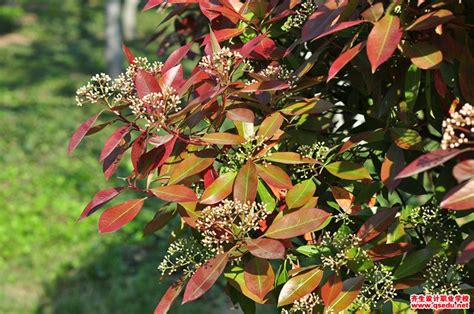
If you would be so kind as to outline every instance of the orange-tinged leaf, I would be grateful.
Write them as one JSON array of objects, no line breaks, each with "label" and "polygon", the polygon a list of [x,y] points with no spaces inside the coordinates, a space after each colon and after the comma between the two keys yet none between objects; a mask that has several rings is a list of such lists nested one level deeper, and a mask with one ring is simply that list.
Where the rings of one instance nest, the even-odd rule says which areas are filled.
[{"label": "orange-tinged leaf", "polygon": [[233,191],[234,200],[240,201],[244,203],[248,202],[252,203],[256,198],[258,181],[257,173],[255,164],[250,160],[245,164],[244,164],[237,175],[235,179]]},{"label": "orange-tinged leaf", "polygon": [[415,65],[419,68],[424,70],[433,69],[437,68],[443,60],[443,54],[441,50],[435,46],[428,42],[403,42],[400,46],[402,51],[411,61]]},{"label": "orange-tinged leaf", "polygon": [[[245,28],[225,28],[227,29],[222,29],[213,31],[213,33],[217,42],[221,42],[230,39],[239,35],[245,31]],[[207,35],[204,39],[202,45],[206,45],[211,42],[212,38],[211,39],[211,35]]]},{"label": "orange-tinged leaf", "polygon": [[328,74],[327,81],[329,81],[336,76],[339,71],[359,54],[365,47],[366,42],[365,41],[360,43],[340,54],[332,64],[329,70]]},{"label": "orange-tinged leaf", "polygon": [[172,169],[169,180],[168,184],[173,185],[191,176],[199,173],[203,171],[207,168],[212,165],[215,159],[215,153],[212,151],[202,151],[191,155],[185,159]]},{"label": "orange-tinged leaf", "polygon": [[396,178],[404,178],[409,177],[442,164],[447,161],[464,151],[457,149],[452,149],[444,150],[440,149],[425,154],[419,157],[412,162],[407,166],[398,174]]},{"label": "orange-tinged leaf", "polygon": [[257,135],[263,139],[268,139],[272,138],[276,131],[280,128],[282,124],[284,119],[282,115],[278,112],[275,112],[265,118],[260,126],[258,130]]},{"label": "orange-tinged leaf", "polygon": [[275,80],[273,81],[266,81],[254,83],[246,86],[240,90],[241,92],[252,93],[259,91],[276,91],[284,89],[286,89],[290,86],[287,82]]},{"label": "orange-tinged leaf", "polygon": [[455,187],[448,192],[444,197],[440,205],[443,209],[444,208],[455,210],[469,210],[474,208],[474,179],[470,179],[470,180],[463,183]]},{"label": "orange-tinged leaf", "polygon": [[366,20],[373,23],[377,22],[382,16],[384,12],[383,2],[378,2],[371,6],[363,12],[361,14],[362,17]]},{"label": "orange-tinged leaf", "polygon": [[364,224],[358,229],[357,235],[360,240],[359,244],[361,245],[366,243],[373,239],[386,230],[392,223],[399,209],[395,208],[379,208],[376,214],[366,220]]},{"label": "orange-tinged leaf", "polygon": [[234,134],[228,133],[207,133],[209,134],[205,134],[203,137],[199,138],[204,142],[212,144],[223,145],[236,145],[241,144],[245,142],[245,140],[242,136]]},{"label": "orange-tinged leaf", "polygon": [[334,104],[326,100],[322,99],[306,99],[308,100],[301,101],[290,105],[280,110],[283,114],[292,116],[296,115],[309,114],[315,114],[322,113],[333,108],[334,108]]},{"label": "orange-tinged leaf", "polygon": [[312,179],[307,179],[297,184],[287,192],[286,197],[286,202],[289,209],[301,207],[302,206],[309,201],[314,194],[316,190],[316,186]]},{"label": "orange-tinged leaf", "polygon": [[410,243],[400,242],[395,243],[383,244],[370,248],[367,252],[372,260],[377,261],[389,258],[403,254],[416,247]]},{"label": "orange-tinged leaf", "polygon": [[342,290],[342,283],[341,278],[337,273],[333,273],[327,280],[325,284],[321,287],[321,296],[323,300],[325,305],[328,306],[332,303],[341,292]]},{"label": "orange-tinged leaf", "polygon": [[176,282],[171,285],[167,290],[161,299],[154,311],[154,314],[163,314],[168,312],[171,306],[179,295],[182,290],[184,286],[184,283],[182,278]]},{"label": "orange-tinged leaf", "polygon": [[333,175],[342,179],[351,180],[372,179],[367,169],[363,166],[352,162],[346,161],[339,161],[328,164],[325,169]]},{"label": "orange-tinged leaf", "polygon": [[220,176],[213,181],[211,185],[206,188],[203,193],[200,203],[209,205],[210,204],[214,204],[219,202],[225,198],[232,193],[235,178],[237,173],[233,172],[229,172]]},{"label": "orange-tinged leaf", "polygon": [[244,270],[244,275],[245,283],[249,291],[256,295],[259,299],[263,301],[265,297],[268,293],[272,289],[275,278],[274,272],[269,262],[265,259],[254,257],[245,263]]},{"label": "orange-tinged leaf", "polygon": [[244,108],[234,108],[236,109],[231,109],[226,111],[226,117],[231,120],[234,121],[238,121],[250,123],[253,123],[255,119],[255,115],[252,110]]},{"label": "orange-tinged leaf", "polygon": [[265,157],[266,160],[280,163],[285,164],[298,164],[315,163],[319,163],[319,161],[310,158],[306,158],[297,153],[291,152],[275,152],[270,155]]},{"label": "orange-tinged leaf", "polygon": [[93,198],[87,205],[81,214],[80,218],[78,219],[80,220],[90,215],[117,196],[123,191],[127,188],[125,187],[116,187],[104,190],[103,190],[95,194]]},{"label": "orange-tinged leaf", "polygon": [[396,179],[396,177],[400,172],[403,168],[404,160],[404,155],[402,150],[396,146],[392,144],[387,152],[382,164],[381,168],[380,177],[385,186],[390,190],[394,190],[398,185],[400,183],[400,179]]},{"label": "orange-tinged leaf", "polygon": [[391,57],[402,37],[403,33],[402,29],[400,27],[400,20],[398,16],[388,14],[378,21],[377,21],[369,34],[367,42],[367,53],[372,69],[373,74],[379,66]]},{"label": "orange-tinged leaf", "polygon": [[348,307],[357,297],[364,282],[364,276],[357,276],[359,277],[350,278],[344,281],[342,285],[342,290],[332,303],[331,303],[329,307],[334,313],[338,313],[342,311]]},{"label": "orange-tinged leaf", "polygon": [[256,239],[251,239],[246,241],[247,247],[250,253],[255,256],[260,258],[267,259],[284,259],[285,253],[285,246],[280,241],[272,239],[266,238],[260,238]]},{"label": "orange-tinged leaf", "polygon": [[265,237],[276,239],[287,239],[305,234],[305,233],[315,231],[330,218],[330,214],[320,209],[314,208],[303,208],[285,215],[272,223],[265,233]]},{"label": "orange-tinged leaf", "polygon": [[198,200],[197,195],[191,189],[186,186],[182,185],[169,185],[167,186],[161,186],[150,189],[151,192],[159,198],[166,201],[173,202],[192,202]]},{"label": "orange-tinged leaf", "polygon": [[222,253],[213,258],[209,260],[199,267],[189,281],[186,286],[182,303],[184,304],[188,302],[192,301],[200,297],[212,287],[222,273],[228,261],[228,253]]},{"label": "orange-tinged leaf", "polygon": [[448,10],[443,9],[437,11],[431,12],[424,15],[415,20],[412,24],[407,27],[406,30],[415,31],[419,31],[431,29],[441,24],[447,23],[449,21],[455,18],[452,12]]},{"label": "orange-tinged leaf", "polygon": [[143,205],[145,198],[140,199],[133,199],[112,207],[103,212],[99,219],[99,232],[102,233],[113,232],[119,229],[126,224],[133,220],[140,211]]},{"label": "orange-tinged leaf", "polygon": [[102,112],[101,110],[100,112],[96,114],[90,118],[78,127],[71,137],[68,146],[68,153],[70,156],[82,140],[86,135],[89,130],[90,130],[97,119]]},{"label": "orange-tinged leaf", "polygon": [[355,199],[355,196],[350,192],[344,188],[335,186],[333,186],[332,188],[331,186],[331,191],[337,203],[346,213],[350,214],[354,214],[352,207],[353,207]]},{"label": "orange-tinged leaf", "polygon": [[459,183],[472,178],[474,177],[474,159],[468,159],[470,160],[465,160],[460,162],[453,167],[453,175]]},{"label": "orange-tinged leaf", "polygon": [[391,136],[397,146],[403,149],[408,150],[417,150],[421,149],[422,139],[419,133],[411,129],[399,128],[391,128]]},{"label": "orange-tinged leaf", "polygon": [[284,285],[279,295],[278,302],[278,307],[290,304],[297,300],[298,300],[315,290],[321,281],[323,275],[323,271],[319,268],[315,268],[308,271],[297,275],[289,279]]},{"label": "orange-tinged leaf", "polygon": [[285,171],[279,167],[269,164],[264,165],[256,165],[258,175],[268,184],[281,189],[291,189],[292,185],[291,179]]}]

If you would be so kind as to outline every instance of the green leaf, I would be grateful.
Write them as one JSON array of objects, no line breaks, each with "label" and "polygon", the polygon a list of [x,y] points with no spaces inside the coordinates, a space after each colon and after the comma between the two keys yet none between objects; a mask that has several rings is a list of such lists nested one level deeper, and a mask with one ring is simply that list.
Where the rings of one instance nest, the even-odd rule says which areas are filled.
[{"label": "green leaf", "polygon": [[259,297],[259,299],[263,301],[266,295],[272,290],[275,277],[273,270],[269,262],[265,259],[254,257],[245,263],[244,270],[244,275],[245,283],[248,289],[253,293]]},{"label": "green leaf", "polygon": [[292,278],[287,281],[282,288],[278,300],[278,305],[279,307],[293,303],[295,301],[300,299],[315,290],[321,281],[323,275],[323,271],[317,267],[312,270],[299,274]]},{"label": "green leaf", "polygon": [[306,158],[297,153],[291,152],[276,152],[264,158],[268,161],[271,161],[280,163],[285,164],[301,164],[314,163],[318,163],[320,162],[316,160],[311,158]]},{"label": "green leaf", "polygon": [[352,162],[346,161],[338,161],[330,164],[326,166],[326,170],[328,170],[333,175],[342,179],[352,180],[371,179],[371,177],[367,169],[361,165]]},{"label": "green leaf", "polygon": [[326,100],[322,99],[313,99],[309,100],[298,102],[288,106],[280,110],[284,114],[292,116],[296,115],[309,114],[313,114],[322,113],[333,108],[334,104]]},{"label": "green leaf", "polygon": [[422,138],[419,133],[414,130],[402,128],[391,128],[391,134],[392,138],[397,146],[403,149],[408,150],[420,150],[421,148]]},{"label": "green leaf", "polygon": [[280,128],[282,124],[284,119],[282,115],[278,112],[274,112],[274,113],[266,117],[263,121],[258,130],[257,135],[258,136],[262,139],[268,139],[272,138],[276,131]]},{"label": "green leaf", "polygon": [[217,178],[204,190],[200,203],[208,205],[217,203],[224,199],[232,193],[235,178],[237,174],[236,172],[229,172],[222,175]]},{"label": "green leaf", "polygon": [[359,276],[357,277],[351,278],[344,281],[342,286],[342,290],[339,294],[329,306],[332,312],[337,313],[346,309],[357,297],[364,282],[364,276]]},{"label": "green leaf", "polygon": [[272,212],[275,208],[276,206],[276,202],[274,198],[270,193],[265,185],[259,179],[257,187],[257,193],[260,200],[260,201],[266,205],[266,209],[268,212]]},{"label": "green leaf", "polygon": [[173,185],[180,182],[186,178],[199,173],[203,171],[207,168],[212,165],[215,159],[215,153],[209,150],[208,151],[204,151],[193,154],[181,162],[175,167],[173,167],[168,184],[169,185]]},{"label": "green leaf", "polygon": [[399,279],[404,278],[417,273],[423,270],[428,262],[435,253],[431,250],[426,248],[415,252],[408,254],[399,266],[394,271],[393,275],[395,279]]},{"label": "green leaf", "polygon": [[289,209],[301,207],[302,206],[309,201],[314,194],[316,190],[316,186],[312,179],[308,179],[297,184],[287,192],[285,199]]},{"label": "green leaf", "polygon": [[414,109],[415,104],[417,99],[420,86],[421,74],[420,70],[416,66],[412,64],[409,68],[406,76],[405,77],[405,101],[407,105],[407,111],[411,113]]}]

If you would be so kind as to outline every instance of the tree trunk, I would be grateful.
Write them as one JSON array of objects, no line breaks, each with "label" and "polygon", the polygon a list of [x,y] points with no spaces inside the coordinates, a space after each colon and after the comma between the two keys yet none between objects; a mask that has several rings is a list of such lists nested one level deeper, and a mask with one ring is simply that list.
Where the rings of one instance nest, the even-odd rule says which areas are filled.
[{"label": "tree trunk", "polygon": [[125,40],[131,40],[135,39],[137,34],[136,27],[137,11],[140,0],[124,0],[123,8],[122,13],[122,27]]},{"label": "tree trunk", "polygon": [[106,49],[105,54],[107,65],[108,74],[113,78],[115,78],[121,73],[122,69],[122,53],[121,46],[122,42],[120,26],[120,17],[121,5],[120,0],[106,0],[105,4],[106,6],[106,26],[105,33]]}]

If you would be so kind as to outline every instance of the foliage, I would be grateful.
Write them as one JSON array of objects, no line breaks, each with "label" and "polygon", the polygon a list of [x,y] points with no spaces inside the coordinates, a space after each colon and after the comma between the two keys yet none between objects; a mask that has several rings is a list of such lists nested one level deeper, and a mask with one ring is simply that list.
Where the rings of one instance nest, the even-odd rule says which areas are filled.
[{"label": "foliage", "polygon": [[[156,313],[166,312],[183,290],[183,304],[201,297],[223,276],[227,285],[225,292],[247,313],[255,312],[255,304],[270,304],[286,313],[332,311],[369,311],[386,307],[401,308],[410,294],[424,291],[458,293],[472,290],[472,223],[474,171],[472,165],[473,138],[474,96],[470,81],[474,68],[472,52],[472,30],[467,23],[470,5],[461,1],[298,1],[280,0],[246,2],[226,1],[168,1],[171,7],[165,20],[175,18],[176,33],[163,37],[159,32],[151,38],[162,40],[162,46],[182,43],[164,63],[147,61],[123,46],[130,66],[115,80],[102,73],[76,92],[78,104],[97,106],[99,111],[76,130],[68,146],[71,154],[83,138],[107,129],[110,135],[100,154],[105,177],[110,179],[123,159],[131,159],[131,174],[119,178],[116,188],[98,192],[81,216],[87,216],[127,190],[143,195],[104,210],[99,219],[99,232],[112,232],[131,222],[154,197],[168,202],[145,227],[146,235],[158,230],[171,221],[179,220],[181,224],[171,235],[170,255],[160,269],[183,273],[157,306]],[[202,55],[191,73],[185,73],[181,61]],[[159,0],[150,0],[144,8],[168,7]],[[435,274],[439,268],[450,274]]]}]

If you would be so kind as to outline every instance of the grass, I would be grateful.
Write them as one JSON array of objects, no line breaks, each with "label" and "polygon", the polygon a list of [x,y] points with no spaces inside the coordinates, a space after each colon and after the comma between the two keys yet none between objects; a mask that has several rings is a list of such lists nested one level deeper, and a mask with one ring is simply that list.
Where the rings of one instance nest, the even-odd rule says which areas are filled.
[{"label": "grass", "polygon": [[[30,6],[28,22],[16,35],[24,39],[22,44],[1,45],[0,39],[0,150],[0,313],[150,313],[169,284],[170,280],[160,281],[157,267],[167,247],[167,241],[161,234],[143,239],[141,230],[145,222],[152,217],[154,208],[148,206],[137,219],[120,231],[110,235],[98,235],[96,215],[78,223],[77,219],[83,207],[98,190],[118,184],[113,180],[107,182],[101,175],[101,166],[97,160],[105,134],[87,139],[70,159],[66,154],[67,141],[74,129],[91,115],[94,110],[75,107],[73,97],[76,88],[85,83],[93,73],[104,71],[103,54],[103,8],[97,0],[91,5],[79,5],[80,1],[38,1],[38,5]],[[171,313],[224,313],[223,300],[216,297],[214,288],[201,302],[173,307]],[[152,45],[146,49],[141,46],[147,36],[155,29],[157,17],[154,12],[140,15],[140,38],[130,45],[136,51],[152,56],[156,45]]]}]

